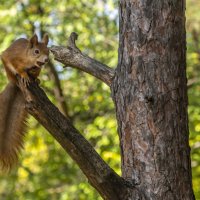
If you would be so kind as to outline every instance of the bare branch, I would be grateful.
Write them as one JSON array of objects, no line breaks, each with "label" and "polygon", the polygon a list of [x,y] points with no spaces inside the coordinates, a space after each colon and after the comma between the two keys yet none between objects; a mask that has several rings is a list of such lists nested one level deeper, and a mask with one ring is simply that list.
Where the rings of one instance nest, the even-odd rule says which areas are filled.
[{"label": "bare branch", "polygon": [[31,83],[28,89],[21,85],[20,86],[25,98],[26,102],[26,107],[27,111],[37,119],[51,134],[60,144],[70,156],[74,159],[88,179],[92,186],[96,188],[99,193],[101,194],[104,199],[114,200],[123,199],[121,195],[125,196],[128,192],[127,182],[122,178],[117,175],[101,158],[90,144],[71,123],[69,119],[65,118],[63,114],[52,104],[43,91],[36,83]]},{"label": "bare branch", "polygon": [[78,37],[76,33],[72,33],[69,39],[68,38],[68,43],[67,47],[63,46],[52,46],[50,49],[51,51],[54,55],[56,60],[62,63],[66,66],[70,66],[78,69],[88,73],[92,75],[106,83],[106,84],[110,86],[112,82],[113,76],[114,78],[114,70],[111,68],[84,54],[76,47],[75,41]]}]

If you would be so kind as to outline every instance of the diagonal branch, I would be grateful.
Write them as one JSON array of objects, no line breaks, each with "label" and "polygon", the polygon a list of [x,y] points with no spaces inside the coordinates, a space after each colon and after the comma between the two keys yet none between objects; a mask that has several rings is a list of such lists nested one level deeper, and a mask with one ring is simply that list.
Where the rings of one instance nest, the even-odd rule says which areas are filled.
[{"label": "diagonal branch", "polygon": [[113,69],[98,61],[89,57],[81,52],[76,46],[75,41],[78,37],[76,33],[72,32],[68,40],[68,44],[67,47],[63,46],[52,46],[50,49],[51,51],[54,55],[56,60],[62,63],[66,66],[68,65],[74,68],[81,70],[90,74],[101,80],[110,86],[112,82],[113,76],[114,78],[114,71]]},{"label": "diagonal branch", "polygon": [[79,166],[83,172],[87,177],[92,186],[95,187],[104,199],[115,200],[123,199],[123,198],[128,192],[127,182],[122,178],[115,173],[101,158],[90,144],[71,123],[69,119],[68,119],[52,104],[43,91],[36,83],[31,83],[28,89],[21,85],[20,86],[25,98],[26,102],[26,107],[27,111],[39,121],[60,144],[65,150],[74,160]]}]

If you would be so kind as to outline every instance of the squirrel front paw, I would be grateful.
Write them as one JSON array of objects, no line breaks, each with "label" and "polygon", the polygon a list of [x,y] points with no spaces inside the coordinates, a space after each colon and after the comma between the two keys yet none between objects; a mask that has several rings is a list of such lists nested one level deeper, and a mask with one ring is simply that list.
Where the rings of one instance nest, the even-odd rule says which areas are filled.
[{"label": "squirrel front paw", "polygon": [[29,86],[30,82],[31,82],[29,77],[21,77],[21,80],[23,84],[27,87]]},{"label": "squirrel front paw", "polygon": [[31,80],[28,75],[29,74],[24,73],[22,74],[18,75],[20,74],[16,74],[17,79],[19,80],[19,84],[21,84],[25,86],[26,87],[28,87],[31,81]]}]

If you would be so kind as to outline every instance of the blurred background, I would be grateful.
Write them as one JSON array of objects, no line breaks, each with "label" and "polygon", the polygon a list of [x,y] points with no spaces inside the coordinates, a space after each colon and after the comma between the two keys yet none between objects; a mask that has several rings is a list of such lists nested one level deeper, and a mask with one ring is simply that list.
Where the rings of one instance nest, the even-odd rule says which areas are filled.
[{"label": "blurred background", "polygon": [[[65,45],[68,37],[72,31],[78,32],[79,37],[76,45],[85,53],[111,67],[116,67],[117,63],[118,35],[118,4],[116,0],[83,0],[79,1],[73,0],[1,0],[0,9],[0,52],[10,45],[15,39],[22,37],[29,38],[36,32],[40,38],[46,31],[49,35],[50,39],[49,46],[54,45]],[[7,200],[101,200],[100,196],[97,193],[89,184],[77,166],[45,129],[34,119],[30,116],[29,121],[29,130],[26,136],[24,149],[21,154],[19,164],[9,175],[0,174],[0,200]],[[52,60],[45,68],[40,76],[41,84],[45,91],[53,102],[65,115],[69,116],[75,125],[80,131],[90,142],[107,163],[120,175],[120,157],[114,107],[110,96],[110,92],[107,86],[91,76],[87,74],[69,67],[63,69],[61,64]],[[200,2],[197,0],[187,0],[187,8],[186,12],[187,18],[187,63],[189,104],[190,136],[190,141],[192,161],[193,179],[193,183],[196,199],[200,200],[200,99]],[[0,64],[0,90],[2,91],[7,83],[7,79],[1,62]]]}]

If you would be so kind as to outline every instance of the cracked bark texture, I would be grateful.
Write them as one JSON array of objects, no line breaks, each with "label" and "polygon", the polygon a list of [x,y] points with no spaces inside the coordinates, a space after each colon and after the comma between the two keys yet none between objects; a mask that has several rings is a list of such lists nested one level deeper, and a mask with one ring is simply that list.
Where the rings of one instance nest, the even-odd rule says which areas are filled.
[{"label": "cracked bark texture", "polygon": [[187,108],[188,101],[187,96],[186,61],[185,55],[186,51],[185,16],[185,0],[120,0],[119,4],[120,22],[120,37],[118,65],[112,87],[112,95],[115,103],[118,122],[122,159],[122,174],[125,179],[133,182],[141,195],[138,199],[167,200],[190,200],[194,198],[191,181],[191,173],[190,150],[188,142],[189,138]]},{"label": "cracked bark texture", "polygon": [[77,164],[88,179],[88,181],[99,193],[105,200],[119,200],[124,199],[125,196],[129,195],[129,188],[132,188],[137,195],[137,190],[134,189],[130,183],[125,180],[115,173],[99,155],[91,145],[73,125],[70,120],[63,115],[50,101],[42,89],[38,85],[38,84],[33,82],[27,87],[22,85],[18,85],[23,93],[25,100],[25,107],[28,113],[37,119],[49,132],[58,142]]}]

